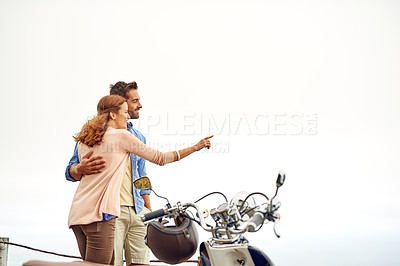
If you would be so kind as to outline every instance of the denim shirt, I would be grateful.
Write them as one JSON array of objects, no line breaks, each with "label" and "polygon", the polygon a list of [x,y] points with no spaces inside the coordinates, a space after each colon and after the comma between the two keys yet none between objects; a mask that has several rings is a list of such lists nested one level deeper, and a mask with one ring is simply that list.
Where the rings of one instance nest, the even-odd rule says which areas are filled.
[{"label": "denim shirt", "polygon": [[[147,176],[145,165],[145,160],[137,155],[130,153],[132,168],[132,177],[133,181],[134,181],[141,177]],[[135,188],[132,183],[132,190],[134,198],[135,210],[138,215],[142,211],[144,207],[144,201],[141,195],[150,194],[151,190],[139,190]],[[79,164],[79,159],[77,147],[77,143],[76,143],[73,156],[70,160],[65,172],[65,176],[67,180],[73,182],[77,181],[69,175],[69,168],[74,165]],[[146,144],[146,139],[143,134],[133,127],[132,122],[127,122],[128,131],[137,137],[142,143]],[[109,220],[110,218],[107,214],[103,214],[103,220]]]}]

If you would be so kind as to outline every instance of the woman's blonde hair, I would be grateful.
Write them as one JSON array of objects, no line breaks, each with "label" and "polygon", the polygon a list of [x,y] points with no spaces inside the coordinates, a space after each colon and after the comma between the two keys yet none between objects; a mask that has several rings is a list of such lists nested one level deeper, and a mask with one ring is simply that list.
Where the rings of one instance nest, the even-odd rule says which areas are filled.
[{"label": "woman's blonde hair", "polygon": [[80,142],[88,146],[93,147],[93,146],[101,143],[104,135],[107,129],[107,125],[110,117],[110,112],[117,113],[125,101],[126,103],[126,99],[118,95],[108,95],[101,98],[97,106],[97,110],[98,114],[92,119],[86,122],[79,133],[74,136],[75,142]]}]

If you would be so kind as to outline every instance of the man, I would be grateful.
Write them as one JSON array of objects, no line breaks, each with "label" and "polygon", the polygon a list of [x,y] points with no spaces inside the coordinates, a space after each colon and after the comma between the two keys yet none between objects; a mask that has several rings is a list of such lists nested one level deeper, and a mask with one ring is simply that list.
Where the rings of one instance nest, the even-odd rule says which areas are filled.
[{"label": "man", "polygon": [[[123,250],[125,250],[126,265],[144,265],[149,266],[150,263],[149,250],[144,241],[146,231],[146,227],[140,219],[140,216],[151,211],[151,207],[149,195],[150,190],[138,190],[133,187],[133,181],[143,176],[147,176],[145,166],[145,160],[131,153],[131,164],[129,164],[121,187],[120,197],[121,213],[116,222],[114,246],[114,265],[123,266]],[[74,154],[67,167],[65,174],[67,180],[72,181],[77,181],[81,179],[84,174],[88,175],[100,172],[106,163],[101,156],[96,156],[91,158],[92,152],[88,153],[82,157],[82,161],[79,161],[77,150],[77,146],[75,146]],[[121,81],[111,86],[110,94],[116,94],[126,98],[128,106],[128,111],[131,119],[139,119],[139,111],[142,107],[137,89],[137,82],[127,83]],[[146,145],[146,139],[138,130],[133,128],[132,123],[128,122],[127,126],[129,132],[133,134]]]}]

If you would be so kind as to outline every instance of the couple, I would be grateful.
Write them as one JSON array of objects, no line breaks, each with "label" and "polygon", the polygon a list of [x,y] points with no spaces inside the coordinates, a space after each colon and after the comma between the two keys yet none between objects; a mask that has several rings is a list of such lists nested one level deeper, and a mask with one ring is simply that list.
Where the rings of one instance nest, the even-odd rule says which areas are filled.
[{"label": "couple", "polygon": [[146,160],[159,165],[163,165],[177,161],[199,150],[210,147],[209,137],[203,139],[195,145],[178,151],[162,152],[153,149],[145,145],[145,138],[140,132],[132,128],[132,124],[127,122],[131,118],[138,118],[140,105],[136,82],[129,83],[119,82],[111,87],[110,95],[103,97],[99,102],[97,108],[98,115],[87,122],[82,129],[74,138],[77,143],[74,154],[66,170],[66,176],[68,180],[73,181],[81,180],[74,196],[68,220],[68,224],[75,234],[82,260],[105,264],[110,264],[114,253],[114,265],[123,265],[122,253],[124,248],[127,265],[149,265],[149,252],[144,243],[146,228],[139,218],[139,213],[143,214],[151,209],[149,198],[149,191],[139,191],[134,188],[132,182],[139,177],[146,176],[144,162]]}]

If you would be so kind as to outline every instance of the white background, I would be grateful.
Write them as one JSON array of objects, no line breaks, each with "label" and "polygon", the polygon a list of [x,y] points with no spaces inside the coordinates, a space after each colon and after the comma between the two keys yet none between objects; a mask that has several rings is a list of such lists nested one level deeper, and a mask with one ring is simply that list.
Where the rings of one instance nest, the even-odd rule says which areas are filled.
[{"label": "white background", "polygon": [[[147,171],[157,193],[166,196],[172,201],[194,201],[210,191],[222,191],[229,197],[242,190],[274,193],[274,184],[279,168],[287,172],[287,181],[279,193],[282,220],[276,229],[283,237],[275,238],[271,225],[266,225],[259,233],[248,236],[252,244],[262,249],[279,265],[399,265],[400,229],[399,167],[400,151],[399,127],[400,5],[398,1],[221,1],[54,1],[0,0],[0,79],[1,97],[0,237],[9,237],[12,242],[65,254],[80,255],[72,231],[67,228],[67,218],[72,197],[77,184],[65,181],[64,170],[75,146],[72,137],[89,117],[95,116],[97,101],[109,92],[109,85],[120,80],[138,82],[143,106],[138,127],[146,135],[149,145],[167,150],[194,143],[204,136],[214,134],[213,149],[195,154],[178,163],[161,167],[147,163]],[[65,259],[10,246],[9,266],[20,265],[27,260],[70,261]],[[216,207],[222,198],[215,196],[202,204],[208,208]],[[165,203],[152,195],[153,210]]]}]

